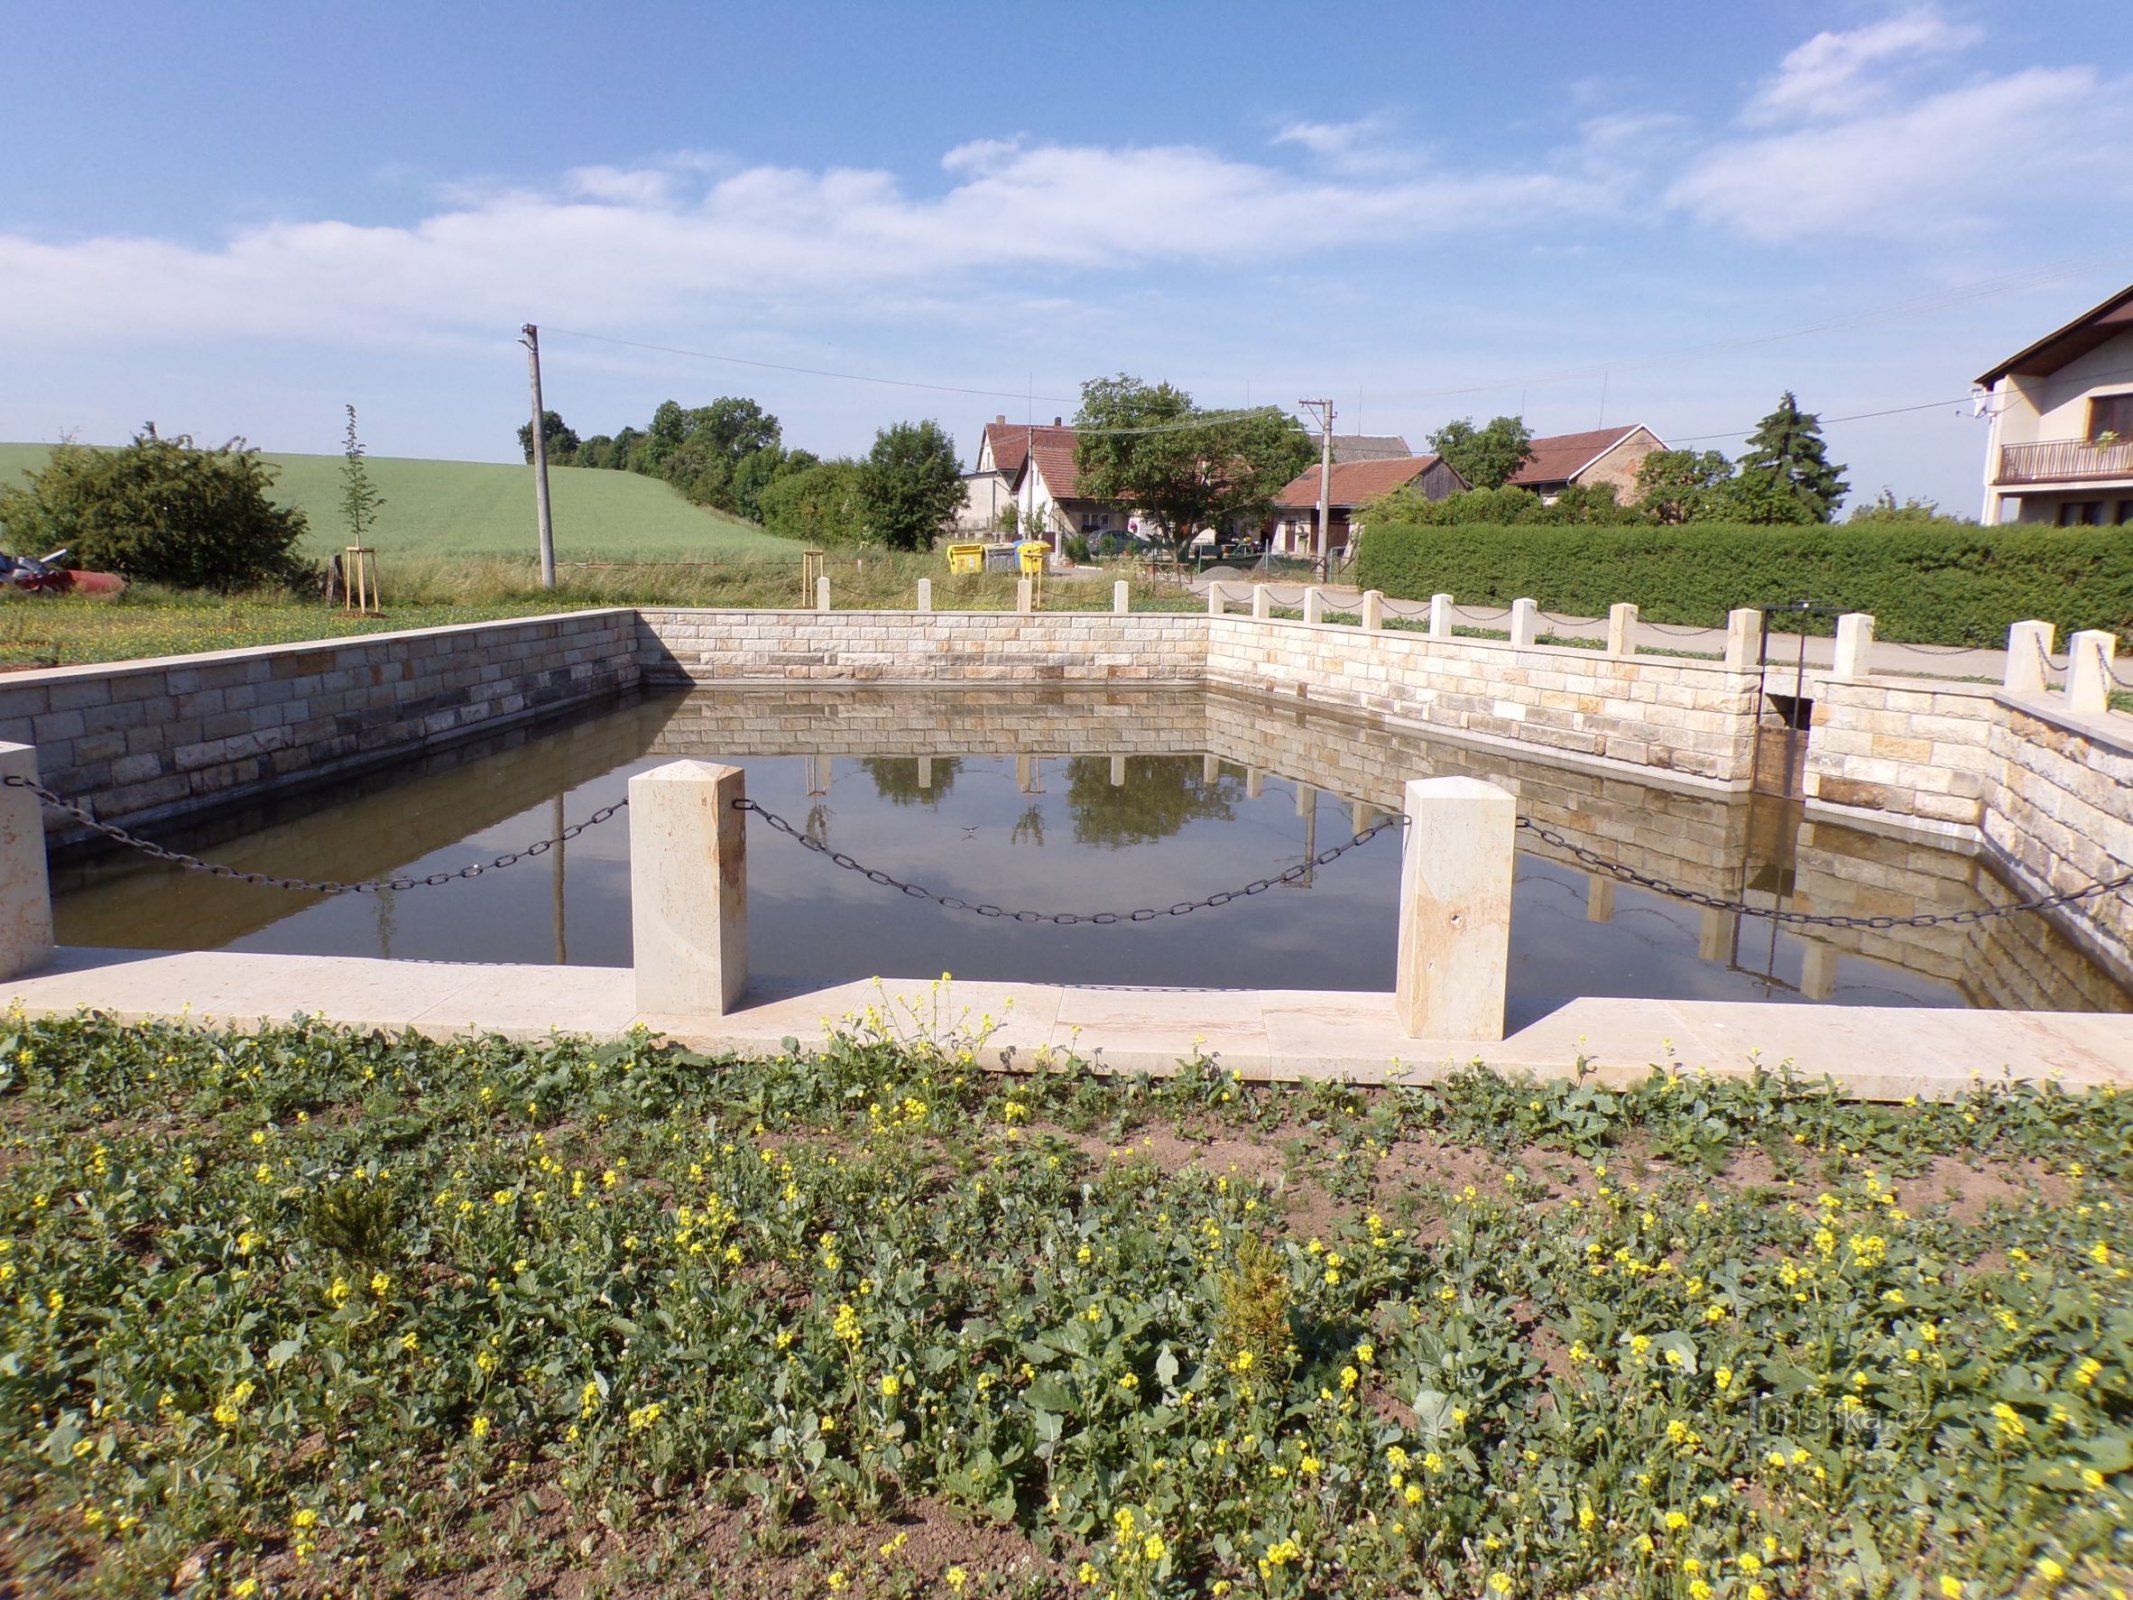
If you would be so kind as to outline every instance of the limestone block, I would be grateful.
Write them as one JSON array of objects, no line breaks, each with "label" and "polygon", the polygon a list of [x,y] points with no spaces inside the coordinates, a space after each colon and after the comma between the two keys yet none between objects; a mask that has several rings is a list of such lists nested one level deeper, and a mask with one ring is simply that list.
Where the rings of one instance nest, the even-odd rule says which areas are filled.
[{"label": "limestone block", "polygon": [[1510,643],[1515,647],[1530,647],[1536,642],[1539,626],[1537,602],[1529,598],[1518,598],[1512,603],[1510,619]]},{"label": "limestone block", "polygon": [[1375,632],[1382,629],[1384,612],[1383,607],[1384,596],[1381,591],[1371,590],[1363,592],[1361,602],[1361,626],[1364,631]]},{"label": "limestone block", "polygon": [[2069,640],[2070,663],[2066,695],[2068,712],[2080,716],[2102,716],[2106,714],[2112,685],[2112,667],[2117,641],[2115,633],[2107,630],[2086,630],[2072,635]]},{"label": "limestone block", "polygon": [[1448,640],[1453,638],[1453,596],[1449,593],[1440,592],[1432,595],[1429,603],[1428,638]]},{"label": "limestone block", "polygon": [[1639,607],[1633,603],[1617,603],[1610,606],[1606,650],[1608,655],[1618,657],[1632,657],[1636,654],[1635,633],[1639,617]]},{"label": "limestone block", "polygon": [[[0,978],[16,978],[47,964],[53,952],[52,918],[41,801],[26,788],[0,787]],[[0,776],[37,780],[36,750],[31,745],[0,743]]]},{"label": "limestone block", "polygon": [[1837,678],[1854,680],[1871,677],[1870,657],[1874,639],[1876,617],[1866,613],[1847,613],[1838,617],[1833,659],[1832,675]]},{"label": "limestone block", "polygon": [[744,774],[737,768],[686,759],[637,775],[629,781],[632,941],[637,1009],[642,1013],[679,1016],[722,1016],[735,1007],[747,983],[745,816],[731,804],[744,796]]},{"label": "limestone block", "polygon": [[1747,670],[1756,666],[1763,653],[1763,616],[1758,608],[1738,608],[1728,613],[1724,666],[1733,670]]},{"label": "limestone block", "polygon": [[1302,619],[1305,623],[1314,624],[1324,623],[1325,617],[1325,601],[1323,589],[1316,585],[1307,587],[1303,598]]},{"label": "limestone block", "polygon": [[921,578],[917,581],[916,592],[916,610],[920,613],[932,613],[933,606],[932,580],[928,578]]},{"label": "limestone block", "polygon": [[1271,616],[1271,597],[1268,587],[1263,584],[1254,585],[1251,606],[1251,614],[1255,620],[1268,620]]},{"label": "limestone block", "polygon": [[2034,695],[2045,693],[2047,659],[2055,634],[2055,625],[2047,621],[2027,620],[2014,623],[2009,629],[2003,685],[2009,692]]},{"label": "limestone block", "polygon": [[1396,977],[1396,1012],[1404,1033],[1414,1038],[1494,1041],[1503,1038],[1517,803],[1505,789],[1476,778],[1410,779],[1405,788],[1404,809],[1409,819],[1402,860],[1401,912]]},{"label": "limestone block", "polygon": [[1113,612],[1118,615],[1127,615],[1130,611],[1130,584],[1125,580],[1117,580],[1113,587]]}]

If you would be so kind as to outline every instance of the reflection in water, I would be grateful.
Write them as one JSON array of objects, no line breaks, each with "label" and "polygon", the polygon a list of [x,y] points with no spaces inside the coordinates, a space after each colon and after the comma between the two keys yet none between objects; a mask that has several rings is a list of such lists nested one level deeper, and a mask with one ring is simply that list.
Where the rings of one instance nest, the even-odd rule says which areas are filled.
[{"label": "reflection in water", "polygon": [[[744,766],[750,797],[871,866],[973,903],[1086,914],[1166,907],[1278,874],[1396,809],[1407,777],[1465,773],[1512,786],[1522,811],[1581,845],[1683,886],[1752,903],[1865,916],[1973,909],[2014,898],[1975,858],[1802,819],[1797,805],[1706,797],[1447,743],[1353,718],[1211,693],[961,693],[810,689],[668,696],[446,753],[355,784],[172,838],[239,867],[347,880],[451,871],[547,837],[618,797],[629,776],[683,756]],[[876,886],[756,825],[749,859],[751,967],[766,980],[822,983],[880,974],[1249,988],[1390,988],[1397,920],[1400,837],[1388,833],[1281,892],[1147,923],[1063,928],[957,916]],[[1511,1007],[1514,1024],[1569,994],[1829,1001],[1833,1003],[2127,1008],[2126,996],[2041,918],[2021,916],[1959,928],[1792,931],[1697,908],[1589,874],[1561,851],[1522,849],[1514,892]],[[59,933],[65,944],[392,955],[400,958],[625,964],[629,959],[627,812],[556,851],[478,879],[373,896],[309,897],[183,874],[125,855],[55,868]]]}]

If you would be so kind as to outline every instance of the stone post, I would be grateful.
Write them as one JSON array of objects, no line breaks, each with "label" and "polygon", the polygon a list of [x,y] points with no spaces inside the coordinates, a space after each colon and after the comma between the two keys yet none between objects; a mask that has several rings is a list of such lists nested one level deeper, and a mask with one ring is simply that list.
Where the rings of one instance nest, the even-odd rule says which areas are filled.
[{"label": "stone post", "polygon": [[831,610],[830,589],[830,582],[826,574],[817,578],[815,596],[815,609],[820,612],[827,612]]},{"label": "stone post", "polygon": [[1113,614],[1125,615],[1130,613],[1130,584],[1125,580],[1116,580],[1113,587]]},{"label": "stone post", "polygon": [[1323,589],[1316,585],[1307,587],[1303,598],[1302,619],[1306,624],[1323,624],[1325,617],[1325,602]]},{"label": "stone post", "polygon": [[1316,809],[1317,789],[1308,783],[1298,782],[1295,794],[1295,814],[1300,818],[1312,815]]},{"label": "stone post", "polygon": [[1109,761],[1109,785],[1116,788],[1125,786],[1127,774],[1127,758],[1123,755],[1112,755]]},{"label": "stone post", "polygon": [[921,578],[917,581],[916,592],[916,610],[921,613],[930,613],[933,609],[932,580],[928,578]]},{"label": "stone post", "polygon": [[1219,581],[1211,581],[1207,593],[1207,604],[1208,614],[1212,616],[1221,616],[1225,614],[1225,604],[1223,592]]},{"label": "stone post", "polygon": [[1034,579],[1025,576],[1017,579],[1016,600],[1016,609],[1018,613],[1029,614],[1034,611]]},{"label": "stone post", "polygon": [[1395,1008],[1402,1032],[1413,1038],[1476,1041],[1503,1038],[1517,809],[1512,795],[1498,786],[1470,777],[1409,780],[1403,805],[1409,821],[1403,851]]},{"label": "stone post", "polygon": [[1801,991],[1804,998],[1817,1001],[1827,1000],[1833,992],[1837,975],[1838,951],[1832,946],[1816,941],[1807,941],[1804,946]]},{"label": "stone post", "polygon": [[2046,621],[2028,620],[2013,624],[2009,631],[2003,683],[2007,691],[2040,696],[2046,692],[2047,657],[2054,641],[2056,626]]},{"label": "stone post", "polygon": [[1610,606],[1608,617],[1607,652],[1610,656],[1632,657],[1636,654],[1636,631],[1639,620],[1639,607],[1633,603],[1617,603]]},{"label": "stone post", "polygon": [[1605,923],[1612,920],[1615,908],[1617,880],[1609,875],[1594,873],[1587,876],[1587,900],[1586,921],[1594,923]]},{"label": "stone post", "polygon": [[1763,620],[1761,611],[1756,608],[1737,608],[1728,613],[1724,665],[1732,669],[1742,671],[1754,669],[1759,663],[1763,648]]},{"label": "stone post", "polygon": [[1256,767],[1248,767],[1246,773],[1246,793],[1248,799],[1257,800],[1263,795],[1265,774],[1263,769]]},{"label": "stone post", "polygon": [[1706,961],[1726,962],[1731,960],[1734,926],[1738,915],[1715,908],[1703,908],[1699,921],[1698,959]]},{"label": "stone post", "polygon": [[1251,614],[1255,620],[1270,620],[1272,603],[1268,587],[1264,584],[1258,584],[1253,587]]},{"label": "stone post", "polygon": [[932,786],[933,770],[933,757],[928,755],[918,757],[917,776],[917,787],[923,791],[930,790]]},{"label": "stone post", "polygon": [[1453,635],[1453,597],[1448,593],[1437,593],[1432,595],[1429,603],[1428,636],[1433,639],[1450,639]]},{"label": "stone post", "polygon": [[744,773],[737,768],[683,759],[629,779],[631,916],[636,1004],[640,1014],[681,1017],[721,1017],[735,1008],[747,982],[746,815],[731,804],[744,796]]},{"label": "stone post", "polygon": [[[41,801],[27,789],[0,786],[0,978],[18,978],[47,964],[54,953],[54,940]],[[36,747],[19,743],[0,743],[0,775],[37,780]]]},{"label": "stone post", "polygon": [[1361,628],[1366,631],[1379,631],[1383,625],[1383,593],[1376,590],[1364,591],[1361,600]]},{"label": "stone post", "polygon": [[1862,680],[1872,676],[1871,656],[1874,640],[1876,618],[1869,613],[1845,613],[1837,619],[1832,672],[1837,679]]},{"label": "stone post", "polygon": [[2066,694],[2068,712],[2078,715],[2102,716],[2107,713],[2113,681],[2110,668],[2115,655],[2116,635],[2109,630],[2086,630],[2072,634],[2068,640],[2070,659]]},{"label": "stone post", "polygon": [[1510,615],[1510,641],[1514,646],[1531,647],[1536,643],[1539,626],[1537,602],[1529,598],[1514,599]]},{"label": "stone post", "polygon": [[1204,785],[1212,786],[1219,781],[1221,764],[1219,758],[1211,753],[1203,753],[1202,780]]},{"label": "stone post", "polygon": [[1358,799],[1351,802],[1350,816],[1351,834],[1360,833],[1370,825],[1370,821],[1374,808],[1366,801]]}]

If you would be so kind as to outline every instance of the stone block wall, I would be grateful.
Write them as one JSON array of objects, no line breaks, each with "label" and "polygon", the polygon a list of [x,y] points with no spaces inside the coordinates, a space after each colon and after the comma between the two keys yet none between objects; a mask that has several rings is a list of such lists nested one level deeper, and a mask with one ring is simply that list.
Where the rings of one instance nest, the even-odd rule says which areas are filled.
[{"label": "stone block wall", "polygon": [[[173,818],[263,792],[403,758],[431,744],[628,688],[638,679],[636,615],[618,609],[143,661],[47,670],[0,677],[0,739],[35,744],[43,782],[108,821],[136,824]],[[47,829],[61,841],[82,832],[78,823],[47,811]]]},{"label": "stone block wall", "polygon": [[1205,619],[1191,614],[849,612],[646,609],[639,612],[639,660],[648,681],[711,683],[807,682],[1013,684],[1034,687],[1074,684],[1198,683],[1205,674]]},{"label": "stone block wall", "polygon": [[1610,657],[1594,651],[1425,635],[1223,616],[1207,618],[1206,678],[1215,683],[1349,707],[1442,733],[1638,767],[1731,788],[1745,788],[1750,779],[1757,712],[1757,675],[1705,661],[1648,656]]},{"label": "stone block wall", "polygon": [[[1812,681],[1815,704],[1805,779],[1808,803],[1851,813],[1862,821],[1891,820],[1979,841],[2031,896],[2064,891],[2133,872],[2133,724],[2120,717],[2077,717],[2065,712],[2061,697],[2017,695],[1988,685],[1929,684],[1915,680],[1845,680],[1822,676]],[[2060,926],[2117,973],[2133,973],[2133,897],[2110,894],[2055,914]]]}]

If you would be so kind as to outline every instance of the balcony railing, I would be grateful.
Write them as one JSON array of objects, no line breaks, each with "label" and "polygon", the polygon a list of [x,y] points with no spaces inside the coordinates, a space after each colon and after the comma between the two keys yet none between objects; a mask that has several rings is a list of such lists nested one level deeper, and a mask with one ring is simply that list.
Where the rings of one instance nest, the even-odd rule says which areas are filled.
[{"label": "balcony railing", "polygon": [[2001,446],[1996,485],[2033,484],[2133,477],[2133,440],[2096,443],[2080,440],[2059,440]]}]

